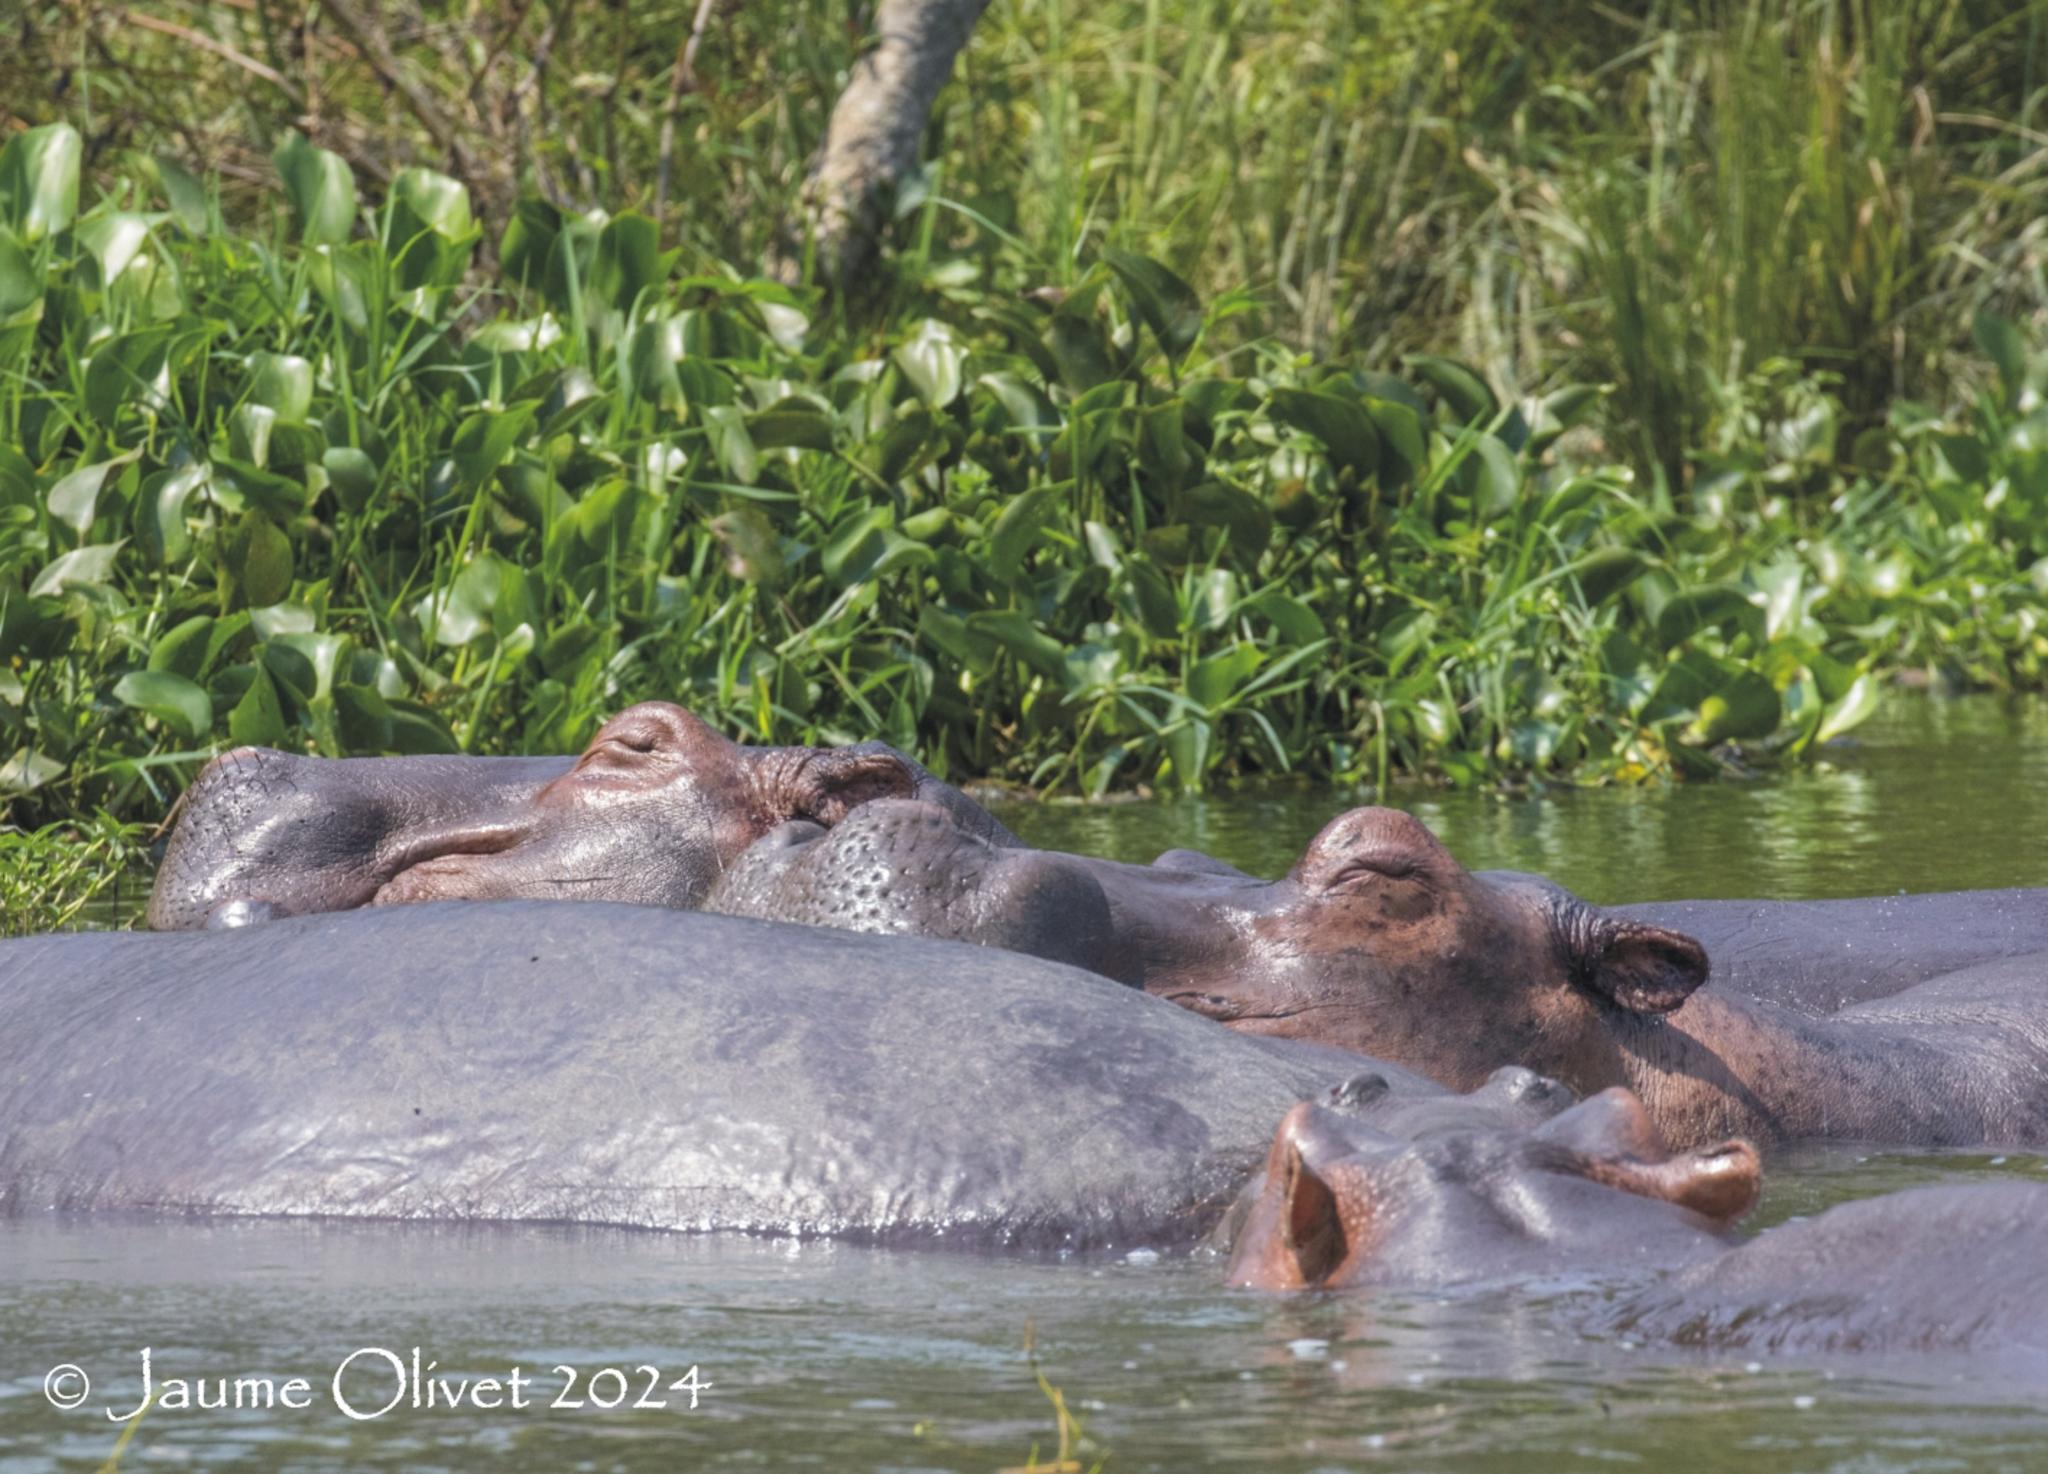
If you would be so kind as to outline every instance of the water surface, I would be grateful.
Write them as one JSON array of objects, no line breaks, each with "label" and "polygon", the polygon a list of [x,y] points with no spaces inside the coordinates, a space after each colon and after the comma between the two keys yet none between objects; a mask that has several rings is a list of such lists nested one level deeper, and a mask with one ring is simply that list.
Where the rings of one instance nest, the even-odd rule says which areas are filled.
[{"label": "water surface", "polygon": [[[68,1222],[0,1219],[0,1474],[100,1468],[139,1389],[139,1350],[152,1347],[159,1378],[305,1377],[314,1405],[304,1411],[150,1411],[121,1468],[1000,1470],[1054,1457],[1054,1414],[1024,1349],[1086,1427],[1076,1469],[1338,1471],[1681,1470],[1710,1474],[2048,1469],[2048,1388],[2043,1361],[2013,1365],[1943,1358],[1793,1360],[1597,1341],[1575,1333],[1570,1309],[1598,1283],[1528,1286],[1447,1297],[1358,1294],[1290,1299],[1221,1290],[1219,1264],[1204,1256],[1032,1258],[588,1230],[275,1223]],[[2048,705],[1903,700],[1812,769],[1746,783],[1548,792],[1518,799],[1406,789],[1393,800],[1425,818],[1469,866],[1542,870],[1598,901],[1723,896],[1826,896],[2048,882]],[[1003,816],[1034,842],[1146,860],[1173,846],[1201,847],[1261,874],[1284,871],[1317,828],[1358,796],[1274,785],[1255,792],[1181,803],[1012,806]],[[1919,1154],[1835,1145],[1780,1156],[1757,1224],[1920,1182],[2010,1176],[2048,1181],[2040,1154]],[[421,1354],[453,1379],[526,1371],[543,1405],[520,1411],[404,1407],[356,1422],[329,1401],[334,1368],[364,1347]],[[585,1392],[618,1367],[634,1400],[646,1387],[643,1365],[710,1383],[698,1409],[548,1408],[570,1365]],[[99,1385],[79,1411],[57,1412],[43,1396],[44,1375],[73,1362]],[[348,1384],[366,1408],[391,1384],[372,1357]]]}]

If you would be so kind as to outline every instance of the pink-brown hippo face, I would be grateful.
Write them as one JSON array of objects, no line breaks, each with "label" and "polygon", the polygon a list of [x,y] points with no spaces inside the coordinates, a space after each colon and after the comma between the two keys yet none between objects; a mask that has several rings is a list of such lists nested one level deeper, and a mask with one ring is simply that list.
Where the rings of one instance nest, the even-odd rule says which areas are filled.
[{"label": "pink-brown hippo face", "polygon": [[151,899],[150,921],[157,929],[180,929],[379,904],[452,899],[595,899],[679,907],[695,906],[722,870],[756,839],[793,818],[831,825],[871,798],[912,795],[929,775],[880,746],[836,749],[740,746],[679,706],[650,701],[608,720],[580,757],[495,759],[456,757],[321,759],[262,749],[237,749],[211,763],[188,794]]},{"label": "pink-brown hippo face", "polygon": [[1418,819],[1377,806],[1348,811],[1324,827],[1286,878],[1267,887],[1220,889],[1205,906],[1181,909],[1213,918],[1200,945],[1176,947],[1162,937],[1146,987],[1236,1028],[1336,1044],[1419,1071],[1461,1090],[1474,1089],[1502,1064],[1526,1065],[1585,1093],[1625,1079],[1614,1025],[1622,1016],[1665,1013],[1678,1007],[1709,976],[1705,951],[1683,934],[1612,915],[1535,876],[1467,872]]},{"label": "pink-brown hippo face", "polygon": [[1725,1232],[1754,1207],[1760,1192],[1760,1164],[1755,1148],[1740,1140],[1677,1155],[1668,1152],[1636,1096],[1617,1086],[1534,1127],[1488,1126],[1395,1137],[1342,1110],[1304,1102],[1292,1110],[1279,1126],[1255,1200],[1239,1232],[1228,1270],[1230,1284],[1271,1291],[1371,1285],[1436,1286],[1571,1270],[1668,1269],[1716,1255],[1726,1246]]}]

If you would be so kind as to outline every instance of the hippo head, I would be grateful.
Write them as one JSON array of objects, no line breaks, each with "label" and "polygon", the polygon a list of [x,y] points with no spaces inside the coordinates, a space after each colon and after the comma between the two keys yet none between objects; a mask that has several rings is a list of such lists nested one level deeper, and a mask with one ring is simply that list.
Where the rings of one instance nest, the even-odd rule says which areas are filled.
[{"label": "hippo head", "polygon": [[1558,1076],[1582,1092],[1624,1079],[1614,1023],[1623,1015],[1657,1015],[1677,1008],[1709,976],[1706,954],[1694,940],[1679,933],[1611,915],[1534,876],[1467,872],[1419,820],[1397,810],[1361,807],[1337,817],[1316,836],[1288,876],[1268,887],[1225,891],[1208,908],[1213,917],[1199,946],[1177,946],[1165,935],[1156,948],[1166,963],[1147,978],[1147,988],[1240,1029],[1336,1044],[1428,1074],[1457,1089],[1472,1089],[1503,1063],[1519,1063]]},{"label": "hippo head", "polygon": [[169,930],[376,904],[451,899],[596,899],[684,907],[697,904],[722,869],[757,839],[792,818],[830,825],[869,799],[913,793],[919,780],[911,764],[880,746],[844,749],[740,747],[677,705],[644,702],[610,719],[579,758],[491,759],[452,757],[324,759],[242,748],[214,760],[190,790],[151,899],[150,924]]},{"label": "hippo head", "polygon": [[1451,1120],[1446,1129],[1394,1135],[1357,1113],[1306,1102],[1293,1108],[1278,1128],[1254,1202],[1239,1230],[1227,1277],[1234,1286],[1280,1290],[1374,1284],[1433,1286],[1634,1262],[1663,1270],[1707,1257],[1725,1246],[1724,1232],[1754,1207],[1761,1188],[1756,1150],[1741,1140],[1677,1155],[1668,1152],[1636,1095],[1616,1086],[1535,1126]]}]

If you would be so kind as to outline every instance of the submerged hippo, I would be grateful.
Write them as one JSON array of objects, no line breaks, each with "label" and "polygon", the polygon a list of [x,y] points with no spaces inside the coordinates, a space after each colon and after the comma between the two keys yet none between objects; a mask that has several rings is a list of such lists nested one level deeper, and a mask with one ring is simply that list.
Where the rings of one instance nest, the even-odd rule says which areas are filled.
[{"label": "submerged hippo", "polygon": [[1019,843],[994,818],[904,756],[878,743],[838,749],[739,746],[677,705],[643,702],[608,721],[579,758],[309,758],[256,747],[231,750],[206,767],[187,795],[150,900],[149,923],[158,930],[178,930],[396,902],[462,898],[591,899],[694,906],[720,868],[775,825],[798,817],[830,823],[872,797],[916,797],[941,805],[967,831],[1004,846]]},{"label": "submerged hippo", "polygon": [[[1417,819],[1391,809],[1357,809],[1329,823],[1286,877],[1272,884],[1178,854],[1148,868],[995,846],[955,828],[935,805],[886,800],[866,805],[832,829],[792,823],[743,854],[707,894],[706,905],[736,914],[996,943],[1079,962],[1242,1030],[1337,1045],[1415,1069],[1464,1090],[1501,1065],[1518,1064],[1555,1076],[1583,1096],[1620,1084],[1639,1091],[1663,1132],[1685,1146],[1736,1134],[1767,1142],[1812,1136],[1951,1145],[2048,1143],[2048,955],[2000,959],[1819,1018],[1744,999],[1695,992],[1708,977],[1707,955],[1693,937],[1591,905],[1534,876],[1467,872]],[[1090,934],[1062,925],[1062,915],[1097,914],[1091,903],[1038,904],[1041,886],[1081,895],[1092,880],[1111,918],[1107,943],[1090,951]]]},{"label": "submerged hippo", "polygon": [[1684,1154],[1668,1150],[1636,1096],[1617,1087],[1534,1127],[1489,1121],[1399,1138],[1348,1111],[1303,1103],[1284,1118],[1237,1234],[1227,1274],[1232,1285],[1272,1290],[1394,1286],[1433,1288],[1569,1273],[1599,1276],[1603,1293],[1580,1313],[1582,1329],[1697,1345],[1797,1351],[2048,1350],[2048,1185],[2017,1183],[1923,1187],[1836,1207],[1737,1244],[1728,1231],[1758,1200],[1759,1168],[1755,1149],[1739,1140]]},{"label": "submerged hippo", "polygon": [[[1273,1119],[1294,1100],[1358,1069],[1351,1056],[1234,1034],[1090,973],[993,949],[802,928],[630,905],[507,902],[377,908],[223,931],[52,935],[0,943],[0,1212],[99,1210],[571,1222],[1053,1246],[1187,1241],[1204,1233],[1262,1157]],[[1438,1087],[1386,1065],[1388,1107]]]}]

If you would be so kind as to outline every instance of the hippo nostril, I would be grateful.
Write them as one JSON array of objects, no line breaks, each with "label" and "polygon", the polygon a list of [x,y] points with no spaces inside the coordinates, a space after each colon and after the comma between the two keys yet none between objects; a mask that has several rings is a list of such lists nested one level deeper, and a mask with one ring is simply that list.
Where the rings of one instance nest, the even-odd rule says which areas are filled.
[{"label": "hippo nostril", "polygon": [[1329,1099],[1331,1107],[1348,1110],[1360,1110],[1380,1100],[1391,1091],[1390,1082],[1378,1072],[1364,1072],[1330,1088]]}]

